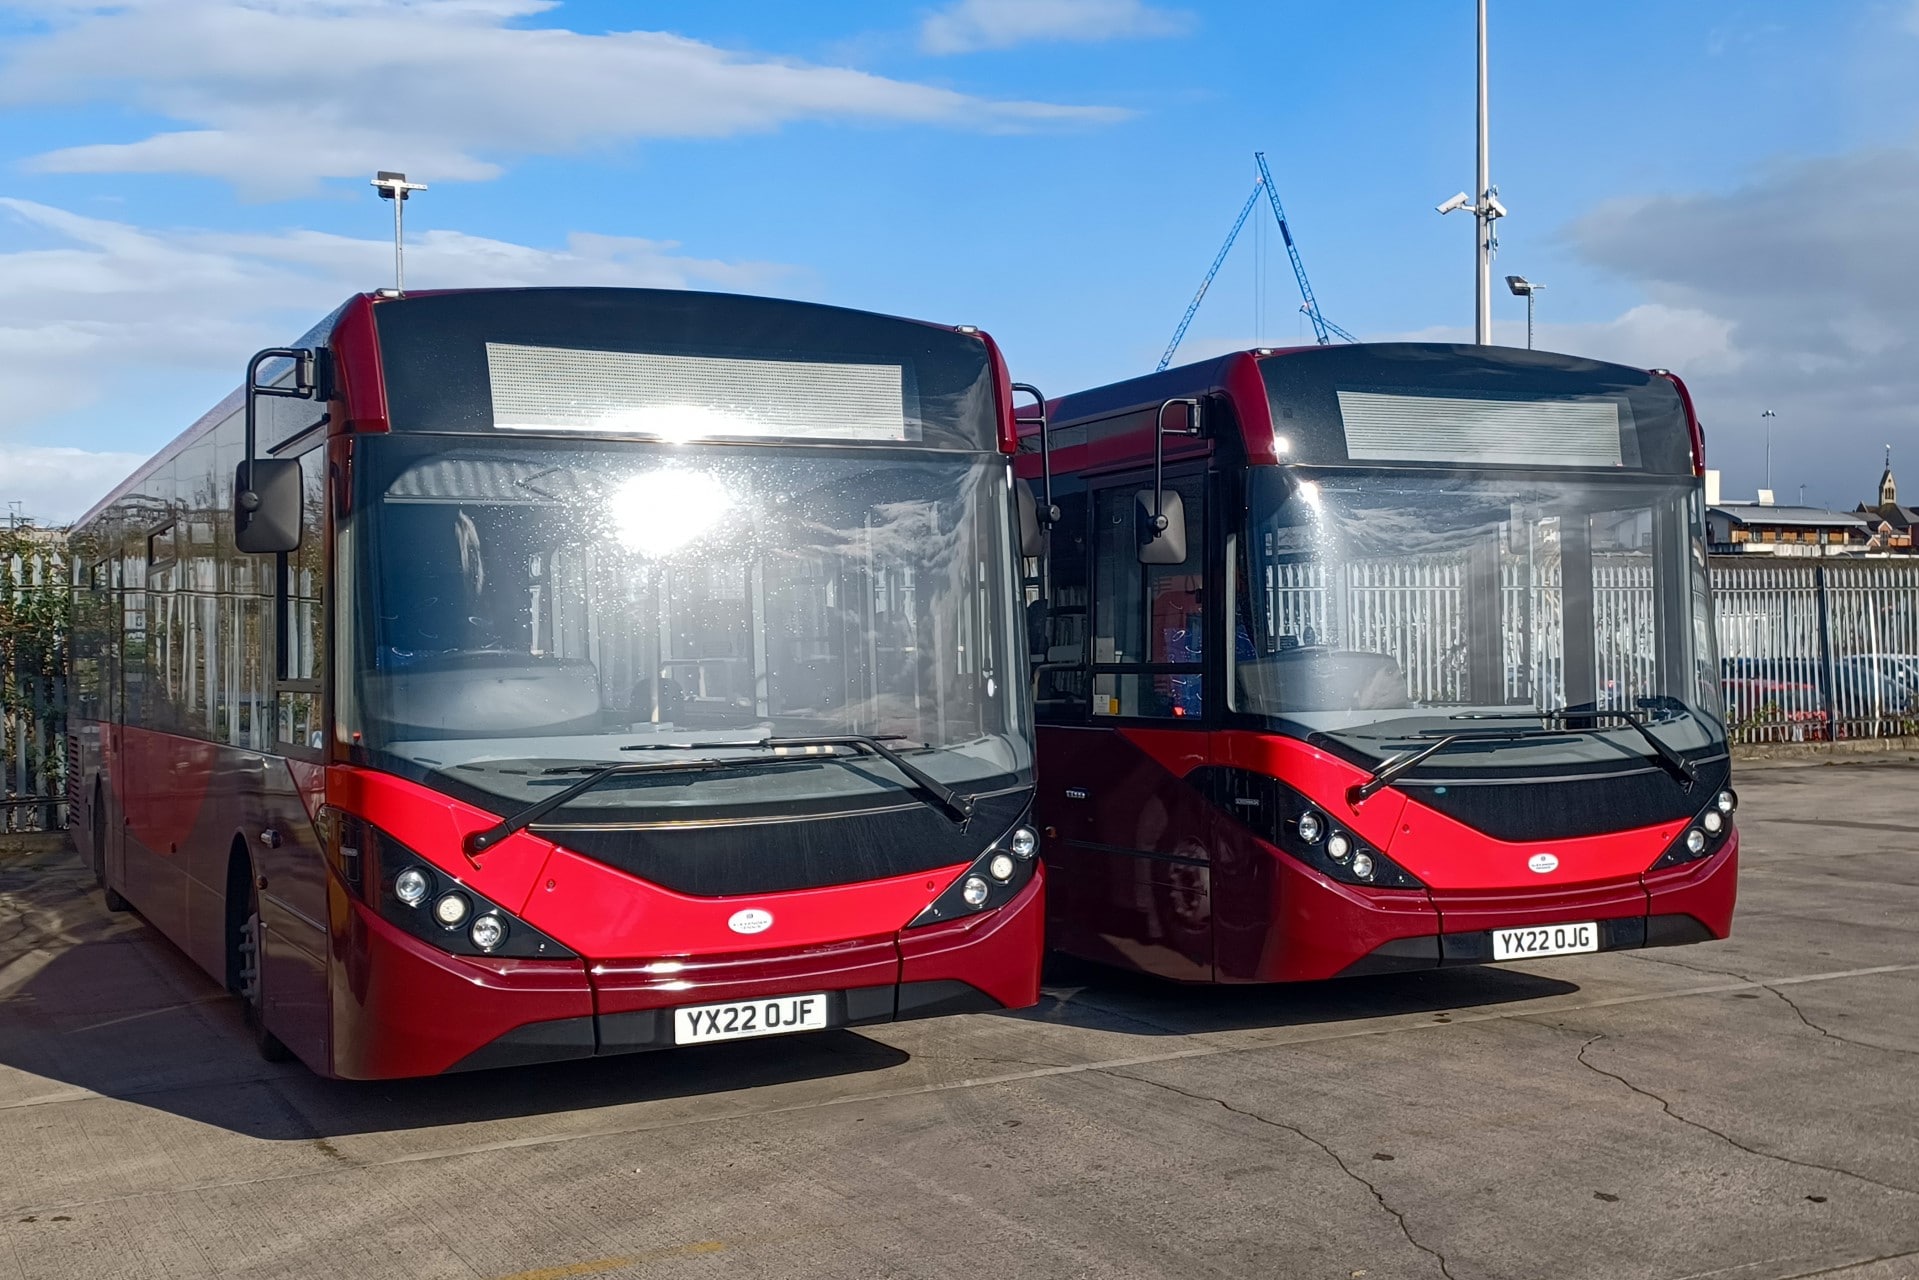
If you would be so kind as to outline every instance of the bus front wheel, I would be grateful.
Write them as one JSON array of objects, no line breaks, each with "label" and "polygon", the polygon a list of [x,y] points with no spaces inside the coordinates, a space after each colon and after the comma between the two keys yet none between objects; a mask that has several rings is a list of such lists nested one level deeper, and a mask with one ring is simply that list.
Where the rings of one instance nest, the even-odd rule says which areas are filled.
[{"label": "bus front wheel", "polygon": [[[230,918],[238,917],[232,936],[234,956],[231,968],[234,989],[241,1002],[244,1019],[257,1050],[269,1062],[288,1062],[293,1056],[283,1042],[266,1027],[264,1017],[263,972],[263,935],[258,888],[245,859],[238,859],[236,869],[240,873],[230,876],[229,893],[239,888],[244,894],[239,911],[230,911]],[[239,882],[244,874],[244,888]]]}]

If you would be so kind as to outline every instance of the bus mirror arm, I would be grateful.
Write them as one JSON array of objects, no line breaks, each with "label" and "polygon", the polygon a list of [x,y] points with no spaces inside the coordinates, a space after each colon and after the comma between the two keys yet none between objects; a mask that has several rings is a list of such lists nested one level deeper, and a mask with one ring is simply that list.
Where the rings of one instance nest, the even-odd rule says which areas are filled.
[{"label": "bus mirror arm", "polygon": [[[234,500],[235,544],[240,551],[259,555],[294,551],[300,542],[301,490],[299,463],[296,459],[258,458],[257,427],[258,397],[263,395],[311,400],[319,394],[318,376],[321,361],[311,349],[270,348],[255,353],[248,363],[243,391],[245,451],[235,476]],[[258,379],[261,366],[271,360],[291,360],[295,377],[290,385],[262,385]]]},{"label": "bus mirror arm", "polygon": [[1035,418],[1016,418],[1016,424],[1038,424],[1042,471],[1043,499],[1035,513],[1042,529],[1049,530],[1060,521],[1063,515],[1054,501],[1050,453],[1049,427],[1045,396],[1031,384],[1013,383],[1010,390],[1031,395],[1037,402],[1039,416]]},{"label": "bus mirror arm", "polygon": [[[1163,401],[1156,413],[1154,440],[1154,477],[1152,525],[1155,537],[1162,535],[1169,526],[1169,521],[1163,510],[1163,466],[1165,437],[1170,434],[1197,438],[1201,433],[1201,401],[1196,397],[1181,397]],[[1187,426],[1170,430],[1165,424],[1165,411],[1174,404],[1188,407]]]}]

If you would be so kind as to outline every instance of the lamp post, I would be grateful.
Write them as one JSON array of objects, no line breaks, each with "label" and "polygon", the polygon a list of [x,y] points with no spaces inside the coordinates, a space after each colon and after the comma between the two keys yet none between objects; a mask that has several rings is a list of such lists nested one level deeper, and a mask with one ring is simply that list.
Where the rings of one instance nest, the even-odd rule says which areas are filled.
[{"label": "lamp post", "polygon": [[1529,281],[1519,275],[1509,275],[1504,278],[1512,294],[1525,298],[1527,310],[1527,348],[1532,349],[1534,345],[1534,301],[1536,292],[1543,290],[1546,286],[1542,284]]},{"label": "lamp post", "polygon": [[427,190],[427,185],[408,182],[404,173],[380,170],[370,184],[378,188],[381,198],[393,202],[395,219],[394,228],[395,262],[396,281],[394,289],[395,296],[404,296],[403,251],[403,205],[412,192]]},{"label": "lamp post", "polygon": [[1769,408],[1762,411],[1761,418],[1765,428],[1766,489],[1771,490],[1773,486],[1771,435],[1772,420],[1776,418],[1776,413]]},{"label": "lamp post", "polygon": [[1491,344],[1491,262],[1498,245],[1493,223],[1507,213],[1490,178],[1488,86],[1487,13],[1486,0],[1477,0],[1477,146],[1476,195],[1470,198],[1463,192],[1437,206],[1435,210],[1443,215],[1460,209],[1470,209],[1475,215],[1476,247],[1475,299],[1475,342],[1481,345]]}]

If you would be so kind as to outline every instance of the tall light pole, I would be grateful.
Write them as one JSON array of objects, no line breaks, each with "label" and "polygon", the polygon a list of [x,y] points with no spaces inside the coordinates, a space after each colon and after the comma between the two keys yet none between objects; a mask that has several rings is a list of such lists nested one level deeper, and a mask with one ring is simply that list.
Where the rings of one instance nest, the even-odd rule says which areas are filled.
[{"label": "tall light pole", "polygon": [[370,184],[378,188],[381,199],[393,201],[395,221],[394,228],[395,263],[396,281],[394,290],[395,296],[404,296],[403,248],[403,205],[412,192],[427,190],[427,185],[408,182],[404,173],[380,170]]},{"label": "tall light pole", "polygon": [[1435,208],[1442,214],[1469,207],[1475,214],[1476,246],[1475,312],[1475,342],[1482,345],[1491,344],[1491,263],[1498,244],[1492,224],[1507,213],[1490,178],[1488,89],[1487,0],[1477,0],[1477,149],[1476,196],[1469,199],[1464,191]]},{"label": "tall light pole", "polygon": [[1534,300],[1536,292],[1543,290],[1546,286],[1542,284],[1529,281],[1519,275],[1509,275],[1504,278],[1512,294],[1525,297],[1527,308],[1527,348],[1532,349],[1534,345]]},{"label": "tall light pole", "polygon": [[1769,408],[1762,411],[1761,416],[1765,431],[1766,488],[1770,491],[1773,487],[1771,436],[1772,420],[1777,417],[1776,413]]}]

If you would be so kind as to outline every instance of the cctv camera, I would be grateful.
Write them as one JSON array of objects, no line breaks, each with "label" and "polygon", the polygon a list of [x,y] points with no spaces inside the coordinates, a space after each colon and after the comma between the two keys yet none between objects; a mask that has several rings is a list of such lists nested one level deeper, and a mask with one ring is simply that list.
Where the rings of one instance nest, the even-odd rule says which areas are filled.
[{"label": "cctv camera", "polygon": [[1445,214],[1455,210],[1469,207],[1470,202],[1467,194],[1462,191],[1435,208],[1438,213]]}]

